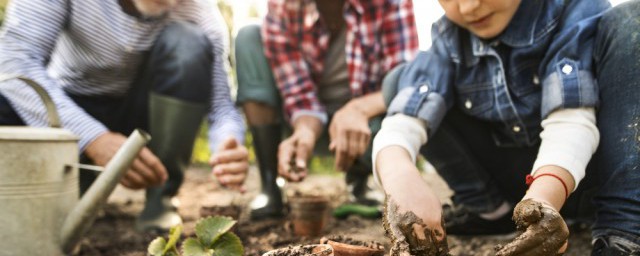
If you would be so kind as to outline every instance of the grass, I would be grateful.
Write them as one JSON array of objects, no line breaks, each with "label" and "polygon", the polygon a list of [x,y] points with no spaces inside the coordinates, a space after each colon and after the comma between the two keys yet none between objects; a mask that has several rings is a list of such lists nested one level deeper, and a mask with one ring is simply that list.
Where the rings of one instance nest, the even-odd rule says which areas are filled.
[{"label": "grass", "polygon": [[[201,127],[195,142],[192,157],[192,164],[199,166],[206,166],[211,153],[209,149],[207,131],[208,127],[206,122],[204,122]],[[315,174],[332,175],[338,174],[338,172],[334,170],[334,158],[331,156],[326,156],[323,155],[319,156],[315,156],[310,163],[310,171]],[[249,160],[252,165],[257,164],[253,146],[253,139],[250,132],[247,131],[245,135],[245,145],[249,151]]]}]

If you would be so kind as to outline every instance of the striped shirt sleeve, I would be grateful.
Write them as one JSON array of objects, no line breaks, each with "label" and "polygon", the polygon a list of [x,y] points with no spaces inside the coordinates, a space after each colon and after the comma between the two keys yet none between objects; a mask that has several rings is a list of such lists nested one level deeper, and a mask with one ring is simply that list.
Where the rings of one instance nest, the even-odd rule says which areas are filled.
[{"label": "striped shirt sleeve", "polygon": [[[47,74],[47,65],[58,37],[65,24],[68,14],[68,0],[12,0],[9,4],[5,22],[0,33],[0,73],[20,75],[31,79],[42,85],[54,101],[61,118],[62,126],[80,137],[79,145],[82,152],[88,144],[101,134],[107,131],[106,127],[88,114],[78,106],[68,97],[60,86]],[[47,126],[46,111],[43,104],[39,104],[40,100],[35,92],[21,82],[15,80],[0,83],[0,92],[9,100],[13,107],[27,124],[31,126]]]},{"label": "striped shirt sleeve", "polygon": [[198,23],[202,27],[212,43],[214,57],[212,81],[211,110],[208,116],[209,128],[208,132],[210,149],[213,153],[222,141],[230,137],[236,138],[239,143],[243,143],[244,139],[244,125],[242,117],[236,109],[230,95],[229,66],[229,48],[230,42],[226,24],[218,8],[210,4],[206,4],[207,8],[198,8]]}]

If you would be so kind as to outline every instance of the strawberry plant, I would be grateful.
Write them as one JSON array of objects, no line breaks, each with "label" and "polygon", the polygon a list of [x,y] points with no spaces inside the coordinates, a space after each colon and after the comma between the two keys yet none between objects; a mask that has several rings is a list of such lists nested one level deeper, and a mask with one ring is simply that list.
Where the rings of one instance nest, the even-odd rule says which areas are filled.
[{"label": "strawberry plant", "polygon": [[181,252],[177,248],[177,244],[182,232],[182,227],[178,226],[171,229],[167,240],[163,237],[159,237],[155,239],[149,244],[148,253],[153,256],[230,256],[243,255],[244,251],[242,242],[236,235],[229,231],[237,222],[228,217],[215,216],[199,220],[196,224],[195,231],[196,237],[188,238],[181,243]]}]

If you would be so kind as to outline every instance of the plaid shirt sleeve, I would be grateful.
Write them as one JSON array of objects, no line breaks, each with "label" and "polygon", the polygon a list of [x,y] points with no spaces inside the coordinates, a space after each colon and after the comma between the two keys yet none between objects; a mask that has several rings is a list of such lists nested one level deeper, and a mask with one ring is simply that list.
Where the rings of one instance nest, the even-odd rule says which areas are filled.
[{"label": "plaid shirt sleeve", "polygon": [[[265,54],[271,65],[276,83],[279,89],[283,102],[286,119],[297,116],[296,113],[325,113],[324,107],[319,101],[317,97],[315,85],[312,79],[310,70],[304,60],[300,46],[300,37],[294,34],[301,30],[302,22],[301,12],[287,10],[286,1],[278,0],[269,0],[268,11],[262,30],[262,36],[265,49]],[[326,118],[322,121],[326,122]]]},{"label": "plaid shirt sleeve", "polygon": [[387,1],[388,6],[385,8],[385,12],[384,22],[382,26],[382,34],[381,38],[383,47],[383,57],[384,55],[383,71],[387,72],[399,64],[412,60],[417,54],[419,47],[418,37],[416,28],[412,2],[411,0],[403,0],[399,1]]}]

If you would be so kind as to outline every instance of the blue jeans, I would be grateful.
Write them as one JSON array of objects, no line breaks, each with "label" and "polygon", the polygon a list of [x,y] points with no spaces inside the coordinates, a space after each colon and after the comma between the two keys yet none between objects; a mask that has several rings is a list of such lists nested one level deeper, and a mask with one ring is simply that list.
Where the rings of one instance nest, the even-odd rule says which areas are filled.
[{"label": "blue jeans", "polygon": [[[146,54],[145,63],[141,68],[139,76],[133,82],[129,92],[125,96],[120,98],[104,96],[87,96],[68,94],[71,99],[93,117],[100,121],[112,131],[129,134],[136,128],[148,129],[148,100],[150,92],[173,97],[187,101],[198,103],[209,104],[211,92],[211,74],[213,58],[210,44],[204,33],[195,25],[188,23],[172,23],[165,28],[158,37],[150,52]],[[13,109],[6,98],[0,93],[0,125],[26,125]]]},{"label": "blue jeans", "polygon": [[599,182],[599,190],[594,200],[596,208],[596,219],[593,229],[593,238],[617,237],[617,246],[624,247],[624,251],[640,253],[640,35],[640,1],[633,1],[616,7],[604,15],[599,25],[595,48],[596,74],[600,88],[601,105],[598,109],[598,123],[601,139],[597,154],[598,160],[598,171],[595,176]]}]

